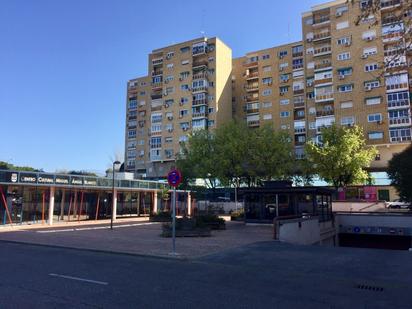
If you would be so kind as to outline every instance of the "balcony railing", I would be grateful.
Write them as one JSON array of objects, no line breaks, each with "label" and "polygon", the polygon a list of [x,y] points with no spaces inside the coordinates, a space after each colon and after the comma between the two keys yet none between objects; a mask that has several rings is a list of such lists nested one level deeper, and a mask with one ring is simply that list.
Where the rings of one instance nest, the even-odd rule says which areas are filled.
[{"label": "balcony railing", "polygon": [[403,142],[410,141],[412,140],[411,136],[398,136],[396,137],[391,137],[391,142],[394,143],[398,143]]},{"label": "balcony railing", "polygon": [[394,101],[388,101],[388,108],[393,108],[406,107],[410,106],[410,103],[408,99],[400,99],[402,100]]},{"label": "balcony railing", "polygon": [[152,88],[153,89],[162,88],[163,84],[162,82],[156,82],[151,84]]},{"label": "balcony railing", "polygon": [[248,91],[258,91],[259,89],[259,84],[246,84],[244,87],[245,90]]},{"label": "balcony railing", "polygon": [[313,25],[316,25],[328,22],[330,21],[330,16],[320,16],[316,18],[314,18],[313,23]]},{"label": "balcony railing", "polygon": [[323,55],[329,53],[331,53],[331,46],[326,46],[324,47],[318,48],[314,50],[314,56],[318,56]]},{"label": "balcony railing", "polygon": [[256,127],[260,125],[260,120],[254,120],[252,121],[248,121],[247,124],[249,127]]},{"label": "balcony railing", "polygon": [[295,70],[300,69],[304,67],[303,64],[304,63],[300,64],[297,64],[293,65],[292,69]]},{"label": "balcony railing", "polygon": [[153,66],[162,65],[163,63],[163,59],[155,59],[157,60],[152,60],[152,64]]},{"label": "balcony railing", "polygon": [[155,91],[151,93],[151,98],[154,99],[158,99],[162,98],[162,91]]},{"label": "balcony railing", "polygon": [[306,128],[304,127],[298,127],[294,129],[294,133],[297,134],[305,134],[306,132]]},{"label": "balcony railing", "polygon": [[294,107],[296,108],[300,107],[304,107],[305,103],[303,99],[302,101],[295,101],[294,103]]},{"label": "balcony railing", "polygon": [[259,96],[252,96],[248,95],[250,96],[246,96],[246,102],[255,102],[259,100]]},{"label": "balcony railing", "polygon": [[197,61],[193,61],[192,66],[192,67],[207,66],[208,66],[208,60],[199,60]]},{"label": "balcony railing", "polygon": [[404,32],[403,30],[401,31],[392,32],[387,34],[382,35],[382,41],[385,42],[391,41],[395,41],[402,38],[404,34]]},{"label": "balcony railing", "polygon": [[314,34],[313,41],[317,41],[326,39],[331,37],[331,33],[329,32],[324,32],[320,33]]},{"label": "balcony railing", "polygon": [[380,5],[382,10],[384,10],[392,7],[397,6],[401,4],[401,0],[391,0],[387,1],[381,1],[381,4]]},{"label": "balcony railing", "polygon": [[334,99],[333,94],[334,93],[330,93],[330,94],[317,95],[315,98],[315,102],[320,102],[333,100]]},{"label": "balcony railing", "polygon": [[332,78],[323,78],[325,79],[320,79],[316,80],[315,78],[314,83],[316,85],[322,84],[329,83],[331,83],[333,81]]},{"label": "balcony railing", "polygon": [[246,113],[249,114],[257,113],[259,112],[259,108],[248,108],[250,109],[246,109]]},{"label": "balcony railing", "polygon": [[201,99],[199,100],[193,100],[192,105],[193,106],[203,105],[207,105],[207,99]]},{"label": "balcony railing", "polygon": [[194,74],[193,75],[193,80],[200,79],[204,79],[208,77],[208,76],[207,72],[202,72]]},{"label": "balcony railing", "polygon": [[325,110],[321,111],[317,111],[316,113],[316,117],[321,117],[330,116],[334,115],[334,110]]},{"label": "balcony railing", "polygon": [[158,76],[163,74],[163,70],[156,70],[152,71],[152,76]]},{"label": "balcony railing", "polygon": [[303,57],[303,52],[295,52],[297,53],[293,53],[292,56],[293,58],[298,57]]},{"label": "balcony railing", "polygon": [[304,94],[304,89],[295,89],[297,90],[293,90],[293,94],[296,95]]},{"label": "balcony railing", "polygon": [[252,72],[248,74],[245,73],[244,76],[246,79],[258,78],[259,76],[259,72]]},{"label": "balcony railing", "polygon": [[192,92],[206,92],[208,88],[207,86],[197,86],[199,87],[194,87],[192,88]]},{"label": "balcony railing", "polygon": [[245,67],[253,67],[258,66],[258,61],[246,61],[244,64]]},{"label": "balcony railing", "polygon": [[192,117],[195,118],[206,117],[206,112],[194,112],[196,113],[192,113]]},{"label": "balcony railing", "polygon": [[398,118],[390,118],[389,121],[389,125],[401,125],[410,124],[411,122],[411,121],[410,117],[400,117]]},{"label": "balcony railing", "polygon": [[386,90],[391,91],[391,90],[395,90],[408,89],[408,83],[399,83],[401,84],[396,84],[388,85],[386,86]]},{"label": "balcony railing", "polygon": [[327,68],[331,67],[333,65],[329,62],[327,63],[323,63],[315,64],[314,68],[315,70]]}]

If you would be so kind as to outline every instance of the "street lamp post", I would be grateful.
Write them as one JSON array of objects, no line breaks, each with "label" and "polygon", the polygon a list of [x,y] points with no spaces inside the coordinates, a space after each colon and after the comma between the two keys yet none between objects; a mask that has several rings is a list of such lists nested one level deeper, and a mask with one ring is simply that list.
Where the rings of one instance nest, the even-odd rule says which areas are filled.
[{"label": "street lamp post", "polygon": [[110,229],[113,230],[113,229],[114,211],[116,206],[115,205],[115,165],[117,165],[122,164],[118,161],[114,161],[113,163],[112,172],[112,207],[111,218]]}]

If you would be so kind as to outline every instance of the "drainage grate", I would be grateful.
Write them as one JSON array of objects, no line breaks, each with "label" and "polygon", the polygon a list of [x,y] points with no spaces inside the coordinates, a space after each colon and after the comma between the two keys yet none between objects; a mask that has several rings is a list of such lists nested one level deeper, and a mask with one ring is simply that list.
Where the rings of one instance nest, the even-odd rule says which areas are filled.
[{"label": "drainage grate", "polygon": [[358,289],[371,291],[378,292],[383,292],[384,288],[382,287],[367,285],[363,284],[359,284],[355,287]]}]

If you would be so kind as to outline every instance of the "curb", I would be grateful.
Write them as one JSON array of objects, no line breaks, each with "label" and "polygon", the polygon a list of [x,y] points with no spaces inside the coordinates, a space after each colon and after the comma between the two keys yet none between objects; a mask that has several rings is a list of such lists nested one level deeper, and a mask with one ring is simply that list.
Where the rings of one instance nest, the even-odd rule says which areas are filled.
[{"label": "curb", "polygon": [[170,256],[151,254],[134,253],[118,251],[105,250],[101,249],[83,248],[75,247],[71,247],[59,245],[55,245],[35,243],[21,241],[9,240],[4,240],[0,239],[0,242],[14,244],[23,245],[27,245],[41,247],[49,248],[64,249],[78,251],[100,253],[116,255],[133,256],[133,257],[148,258],[163,260],[185,262],[193,260],[193,259],[186,256]]}]

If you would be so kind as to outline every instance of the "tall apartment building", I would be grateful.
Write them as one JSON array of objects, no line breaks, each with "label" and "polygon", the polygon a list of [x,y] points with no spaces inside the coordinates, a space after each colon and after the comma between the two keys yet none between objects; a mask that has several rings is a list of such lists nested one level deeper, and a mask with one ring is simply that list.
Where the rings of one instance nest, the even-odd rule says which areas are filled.
[{"label": "tall apartment building", "polygon": [[149,56],[148,76],[128,81],[127,98],[127,109],[125,151],[126,170],[133,171],[138,175],[149,177],[164,177],[173,165],[181,143],[187,141],[189,135],[193,130],[201,129],[214,128],[231,119],[232,115],[231,96],[231,66],[232,56],[231,49],[220,40],[216,38],[201,38],[154,50]]},{"label": "tall apartment building", "polygon": [[[304,145],[308,140],[321,141],[321,128],[336,124],[344,126],[358,125],[363,126],[367,143],[378,148],[379,154],[371,166],[376,170],[383,169],[394,153],[402,151],[411,141],[411,110],[410,101],[412,85],[411,50],[397,58],[396,62],[390,61],[404,39],[405,22],[394,17],[401,8],[401,0],[382,0],[380,15],[376,20],[371,16],[356,23],[363,9],[371,0],[359,0],[352,2],[344,0],[338,0],[316,6],[302,15],[302,41],[248,53],[243,57],[231,59],[231,50],[217,38],[194,40],[156,50],[149,55],[149,76],[129,81],[128,88],[125,161],[127,170],[150,177],[165,176],[179,149],[179,142],[187,140],[188,133],[198,128],[213,128],[233,118],[246,121],[248,127],[255,128],[270,122],[276,130],[288,130],[298,159],[304,155]],[[403,18],[411,18],[411,13]]]}]

